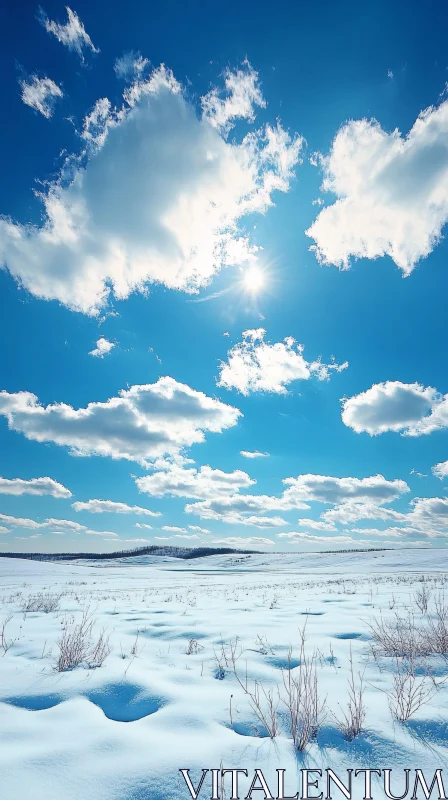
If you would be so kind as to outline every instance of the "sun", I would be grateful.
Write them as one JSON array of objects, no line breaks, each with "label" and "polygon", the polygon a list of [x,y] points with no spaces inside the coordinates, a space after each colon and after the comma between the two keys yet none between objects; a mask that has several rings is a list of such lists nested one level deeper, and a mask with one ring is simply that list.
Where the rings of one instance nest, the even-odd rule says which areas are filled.
[{"label": "sun", "polygon": [[243,276],[243,281],[246,291],[252,294],[256,294],[264,287],[265,283],[265,278],[262,271],[257,267],[253,266],[246,270]]}]

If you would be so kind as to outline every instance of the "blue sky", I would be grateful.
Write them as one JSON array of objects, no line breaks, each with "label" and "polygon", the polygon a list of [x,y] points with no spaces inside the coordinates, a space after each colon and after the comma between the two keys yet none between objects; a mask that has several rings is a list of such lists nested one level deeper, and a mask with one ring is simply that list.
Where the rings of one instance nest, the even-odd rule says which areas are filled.
[{"label": "blue sky", "polygon": [[448,388],[446,376],[446,245],[443,234],[448,215],[448,64],[445,57],[446,12],[442,3],[389,3],[291,4],[227,3],[225,13],[207,3],[134,3],[78,3],[67,11],[61,2],[26,3],[2,9],[2,104],[8,124],[2,127],[0,207],[0,336],[0,549],[15,551],[108,551],[147,544],[218,545],[292,551],[364,547],[445,546],[448,534]]}]

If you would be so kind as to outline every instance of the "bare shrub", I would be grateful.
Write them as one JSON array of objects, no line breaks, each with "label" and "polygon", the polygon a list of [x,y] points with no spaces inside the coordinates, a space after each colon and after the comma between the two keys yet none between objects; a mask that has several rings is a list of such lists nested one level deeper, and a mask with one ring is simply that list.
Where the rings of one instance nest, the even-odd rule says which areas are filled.
[{"label": "bare shrub", "polygon": [[60,602],[62,595],[60,594],[53,593],[49,592],[41,592],[35,595],[31,595],[25,599],[21,610],[25,613],[38,612],[42,612],[46,613],[55,612],[60,610]]},{"label": "bare shrub", "polygon": [[3,651],[3,655],[5,655],[11,647],[12,647],[16,640],[11,639],[7,639],[6,634],[6,628],[8,624],[13,618],[13,614],[9,614],[0,624],[0,649]]},{"label": "bare shrub", "polygon": [[102,666],[111,651],[111,648],[109,644],[109,636],[107,636],[105,630],[102,630],[97,640],[92,643],[88,656],[88,664],[90,668],[97,668]]},{"label": "bare shrub", "polygon": [[242,679],[237,668],[237,661],[241,655],[241,650],[238,654],[238,640],[230,641],[229,647],[229,651],[226,655],[226,660],[231,666],[232,671],[238,683],[249,699],[249,703],[254,714],[267,732],[271,739],[275,738],[279,732],[277,713],[279,701],[276,697],[273,689],[266,690],[260,682],[255,680],[251,689],[249,686],[247,672],[247,662],[245,675]]},{"label": "bare shrub", "polygon": [[347,739],[351,741],[361,733],[366,715],[366,711],[364,701],[364,691],[363,676],[358,672],[358,684],[355,679],[353,663],[352,649],[350,645],[350,655],[349,660],[350,666],[348,688],[348,702],[346,710],[341,709],[342,717],[336,719],[337,725]]},{"label": "bare shrub", "polygon": [[94,623],[89,608],[85,608],[82,614],[81,621],[77,624],[67,625],[57,643],[60,650],[56,666],[57,671],[61,672],[73,669],[87,660],[90,651],[92,627]]},{"label": "bare shrub", "polygon": [[438,685],[431,679],[428,673],[421,676],[417,676],[413,659],[402,659],[396,658],[396,669],[393,676],[393,685],[392,689],[388,694],[389,707],[393,716],[398,720],[402,722],[407,722],[419,708],[427,702],[434,696],[438,689]]},{"label": "bare shrub", "polygon": [[289,716],[291,734],[295,745],[299,751],[303,751],[310,741],[316,737],[325,715],[326,699],[321,700],[319,697],[317,676],[316,653],[309,657],[305,653],[305,627],[301,632],[300,663],[293,671],[291,663],[291,649],[288,654],[288,664],[287,669],[282,671],[285,694],[283,701],[287,708]]},{"label": "bare shrub", "polygon": [[429,603],[432,593],[428,586],[424,582],[420,588],[414,594],[414,601],[417,606],[422,614],[426,614],[428,610]]},{"label": "bare shrub", "polygon": [[[380,655],[413,659],[435,655],[448,656],[448,607],[443,590],[434,597],[434,613],[430,614],[425,621],[417,623],[413,615],[409,612],[405,617],[396,613],[392,619],[385,620],[381,617],[372,620],[369,625],[373,640],[373,651],[376,658]],[[427,596],[423,602],[420,597],[422,603],[430,600]]]},{"label": "bare shrub", "polygon": [[373,643],[372,647],[375,657],[382,655],[396,657],[406,657],[415,658],[419,656],[425,656],[429,654],[427,637],[422,626],[417,625],[412,614],[401,616],[397,613],[392,618],[385,620],[382,616],[373,619],[368,626],[372,635]]},{"label": "bare shrub", "polygon": [[436,654],[444,656],[448,655],[448,606],[445,599],[444,591],[442,589],[434,599],[434,603],[435,613],[428,619],[427,634],[429,651]]},{"label": "bare shrub", "polygon": [[198,639],[193,637],[189,639],[185,652],[188,655],[197,654],[205,648],[199,643]]},{"label": "bare shrub", "polygon": [[77,623],[66,624],[58,641],[59,653],[56,664],[56,671],[61,672],[71,670],[84,663],[91,668],[102,666],[110,652],[109,639],[103,629],[96,641],[92,639],[93,630],[95,620],[88,606],[82,612],[81,620]]}]

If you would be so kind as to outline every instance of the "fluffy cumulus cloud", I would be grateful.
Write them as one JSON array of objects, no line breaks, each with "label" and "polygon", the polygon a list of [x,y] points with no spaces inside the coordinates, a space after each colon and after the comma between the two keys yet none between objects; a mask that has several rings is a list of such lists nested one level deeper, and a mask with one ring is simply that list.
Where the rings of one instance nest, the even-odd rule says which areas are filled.
[{"label": "fluffy cumulus cloud", "polygon": [[211,532],[207,529],[199,526],[193,525],[188,525],[188,527],[189,529],[198,533],[204,534],[208,534]]},{"label": "fluffy cumulus cloud", "polygon": [[161,516],[161,512],[156,512],[136,505],[130,506],[125,503],[107,500],[92,499],[85,502],[77,501],[72,504],[72,508],[76,511],[87,511],[91,513],[108,513],[129,514],[144,515],[153,517],[157,517]]},{"label": "fluffy cumulus cloud", "polygon": [[[310,509],[309,502],[317,502],[332,505],[354,502],[357,506],[370,502],[375,510],[382,504],[391,502],[410,490],[407,484],[400,480],[390,481],[379,475],[361,479],[350,477],[340,478],[310,474],[305,474],[297,477],[284,479],[283,483],[286,487],[280,496],[243,494],[225,495],[186,505],[185,512],[196,515],[203,519],[217,520],[234,525],[251,525],[262,528],[274,528],[287,524],[281,516],[266,516],[272,513],[289,511],[297,509]],[[320,521],[306,520],[307,526],[320,530],[334,530],[334,520],[324,515]]]},{"label": "fluffy cumulus cloud", "polygon": [[228,473],[217,469],[213,469],[209,466],[204,466],[199,469],[194,468],[186,469],[173,464],[165,470],[156,472],[148,476],[136,478],[136,483],[140,491],[153,496],[161,497],[166,495],[174,497],[185,497],[199,499],[212,498],[232,494],[255,483],[246,472],[238,470]]},{"label": "fluffy cumulus cloud", "polygon": [[291,337],[285,338],[283,342],[271,344],[265,341],[266,331],[263,328],[243,331],[242,342],[236,344],[228,353],[228,361],[221,363],[218,385],[229,389],[233,388],[245,395],[254,392],[261,391],[282,394],[287,394],[287,385],[296,380],[307,380],[314,376],[321,380],[328,379],[332,370],[339,372],[348,366],[348,362],[338,365],[333,361],[329,364],[323,364],[319,359],[313,362],[307,362],[303,355],[303,346],[299,344]]},{"label": "fluffy cumulus cloud", "polygon": [[342,421],[357,433],[368,432],[371,436],[389,431],[401,432],[405,435],[418,436],[448,427],[448,395],[443,396],[431,387],[424,387],[418,383],[407,384],[396,381],[389,381],[384,383],[376,384],[366,391],[342,401]]},{"label": "fluffy cumulus cloud", "polygon": [[162,526],[162,530],[168,532],[179,534],[188,534],[188,532],[186,528],[176,526],[172,526],[164,525],[166,526]]},{"label": "fluffy cumulus cloud", "polygon": [[113,108],[107,98],[100,99],[85,119],[81,137],[86,151],[68,160],[60,178],[49,185],[39,196],[43,204],[43,225],[27,226],[5,219],[0,222],[0,258],[21,285],[39,298],[56,299],[72,309],[95,316],[112,296],[122,300],[135,291],[146,292],[149,284],[156,283],[187,292],[198,292],[223,267],[255,262],[257,249],[239,225],[247,214],[264,213],[272,206],[275,192],[288,192],[303,144],[301,137],[291,137],[279,124],[250,131],[240,142],[227,140],[225,133],[237,118],[253,119],[255,96],[247,87],[251,82],[258,87],[257,75],[247,63],[240,71],[227,75],[222,107],[217,101],[221,93],[212,92],[210,102],[204,97],[201,117],[170,71],[162,66],[125,89],[123,107]]},{"label": "fluffy cumulus cloud", "polygon": [[146,466],[149,460],[168,454],[178,453],[182,448],[204,441],[205,431],[220,432],[236,424],[240,414],[239,410],[210,397],[168,377],[162,377],[155,384],[135,385],[104,402],[91,402],[85,408],[75,409],[66,403],[56,403],[46,406],[40,404],[37,397],[29,392],[8,393],[4,391],[0,392],[0,414],[7,418],[10,429],[23,433],[29,439],[40,442],[52,442],[58,445],[69,447],[72,454],[80,456],[98,455],[134,461]]},{"label": "fluffy cumulus cloud", "polygon": [[213,544],[230,547],[242,548],[251,547],[256,547],[273,546],[276,544],[273,540],[261,537],[226,537],[220,539],[214,540]]},{"label": "fluffy cumulus cloud", "polygon": [[302,501],[307,502],[314,501],[331,504],[335,504],[353,500],[359,503],[372,501],[377,505],[391,502],[410,490],[403,480],[388,480],[381,475],[378,475],[360,479],[352,477],[339,478],[335,477],[310,474],[304,474],[297,477],[286,479],[282,482],[288,486],[284,493],[284,498],[292,503]]},{"label": "fluffy cumulus cloud", "polygon": [[441,462],[433,466],[432,469],[433,474],[440,479],[444,479],[444,478],[448,477],[448,461],[444,461],[446,462]]},{"label": "fluffy cumulus cloud", "polygon": [[353,533],[359,533],[364,535],[377,537],[402,538],[408,536],[421,536],[422,534],[417,529],[409,527],[399,527],[393,526],[385,529],[371,528],[352,528],[350,532]]},{"label": "fluffy cumulus cloud", "polygon": [[358,533],[382,538],[386,537],[410,540],[417,539],[421,537],[433,538],[440,537],[448,537],[448,498],[430,497],[412,499],[406,511],[399,511],[381,506],[375,502],[345,502],[325,511],[321,516],[321,520],[333,524],[353,526],[358,521],[377,521],[393,523],[391,527],[382,528],[376,527],[351,527],[350,533]]},{"label": "fluffy cumulus cloud", "polygon": [[24,103],[35,110],[41,113],[44,117],[48,119],[52,116],[56,102],[63,97],[63,93],[60,87],[52,80],[48,78],[39,78],[35,75],[20,81],[21,93],[21,98]]},{"label": "fluffy cumulus cloud", "polygon": [[116,532],[106,531],[101,531],[93,530],[76,522],[69,520],[52,518],[48,518],[44,521],[40,522],[27,518],[23,518],[2,514],[0,514],[0,523],[5,523],[13,528],[38,529],[51,530],[52,533],[63,533],[82,534],[104,536],[111,538],[117,536]]},{"label": "fluffy cumulus cloud", "polygon": [[301,532],[278,533],[278,538],[285,540],[289,544],[312,544],[343,545],[347,545],[360,544],[349,535],[323,536]]},{"label": "fluffy cumulus cloud", "polygon": [[321,263],[345,269],[349,267],[351,257],[374,259],[388,254],[406,276],[412,271],[418,261],[429,254],[440,240],[442,229],[448,218],[448,100],[435,107],[431,107],[421,113],[406,137],[397,130],[387,134],[375,120],[350,121],[341,128],[335,137],[329,156],[320,158],[324,173],[322,190],[336,195],[337,199],[321,211],[307,233],[315,242],[312,248]]},{"label": "fluffy cumulus cloud", "polygon": [[362,520],[379,520],[401,522],[405,520],[405,514],[383,506],[374,502],[359,502],[350,500],[338,504],[333,508],[326,510],[321,516],[322,520],[331,524],[349,525]]},{"label": "fluffy cumulus cloud", "polygon": [[1,534],[5,534],[10,532],[10,529],[4,526],[0,525],[0,532]]},{"label": "fluffy cumulus cloud", "polygon": [[141,79],[147,70],[149,64],[149,60],[143,57],[139,52],[133,51],[129,51],[124,53],[116,59],[114,66],[114,70],[117,77],[126,81],[132,82],[136,79]]},{"label": "fluffy cumulus cloud", "polygon": [[90,356],[102,358],[110,352],[114,347],[115,343],[111,342],[104,337],[100,337],[96,343],[96,347],[89,352]]},{"label": "fluffy cumulus cloud", "polygon": [[250,451],[242,450],[241,452],[240,450],[240,455],[244,457],[244,458],[253,459],[267,457],[269,457],[270,454],[267,452],[254,451]]},{"label": "fluffy cumulus cloud", "polygon": [[84,58],[84,51],[89,50],[94,53],[99,53],[99,50],[95,47],[82,22],[74,11],[66,6],[67,16],[67,22],[63,24],[49,19],[42,9],[39,13],[39,18],[42,24],[49,33],[55,36],[57,40],[71,50],[77,53],[83,62]]},{"label": "fluffy cumulus cloud", "polygon": [[35,478],[27,480],[17,478],[13,479],[8,479],[0,477],[0,494],[17,495],[22,495],[26,494],[33,495],[50,495],[56,498],[68,498],[72,496],[71,491],[56,481],[48,477]]},{"label": "fluffy cumulus cloud", "polygon": [[246,59],[242,68],[235,71],[226,69],[224,73],[225,93],[220,92],[218,88],[214,88],[206,95],[202,99],[203,116],[213,126],[226,133],[231,129],[235,120],[245,118],[252,122],[255,120],[255,106],[265,107],[266,103],[263,97],[259,86],[257,73],[251,68],[249,63]]},{"label": "fluffy cumulus cloud", "polygon": [[306,518],[300,518],[298,521],[298,525],[301,527],[306,527],[314,530],[321,531],[335,531],[336,529],[335,524],[321,520],[317,520]]},{"label": "fluffy cumulus cloud", "polygon": [[443,536],[448,536],[448,498],[431,497],[429,498],[416,498],[411,502],[412,510],[406,516],[406,523],[418,530],[423,532],[430,537]]}]

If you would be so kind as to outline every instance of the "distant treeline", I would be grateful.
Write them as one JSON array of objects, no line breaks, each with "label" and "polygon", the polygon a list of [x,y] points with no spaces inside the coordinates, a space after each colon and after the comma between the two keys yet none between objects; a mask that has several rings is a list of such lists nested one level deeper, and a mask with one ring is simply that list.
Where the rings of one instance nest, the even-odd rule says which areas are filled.
[{"label": "distant treeline", "polygon": [[203,557],[211,555],[238,554],[259,554],[259,551],[247,550],[238,550],[230,548],[221,548],[203,547],[193,548],[169,546],[149,546],[108,553],[32,553],[22,553],[0,552],[0,557],[17,558],[41,561],[65,561],[86,559],[87,560],[103,560],[151,555],[154,556],[168,556],[183,559],[191,559]]}]

